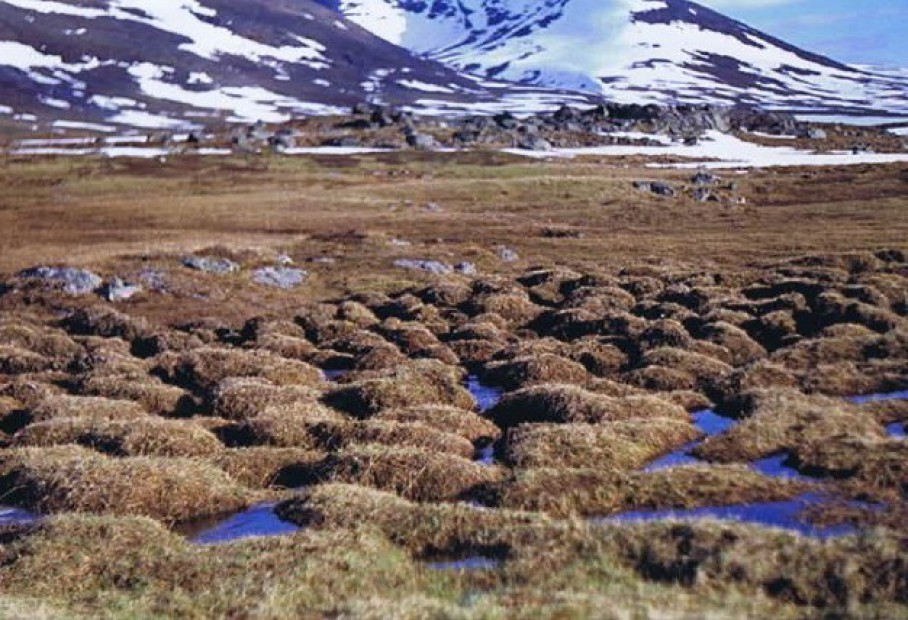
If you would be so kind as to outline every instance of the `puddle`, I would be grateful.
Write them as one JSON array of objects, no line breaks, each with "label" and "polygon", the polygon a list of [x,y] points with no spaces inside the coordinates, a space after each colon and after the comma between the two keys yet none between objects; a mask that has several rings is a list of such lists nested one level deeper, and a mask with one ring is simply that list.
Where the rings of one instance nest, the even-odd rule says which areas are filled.
[{"label": "puddle", "polygon": [[219,544],[247,538],[287,535],[301,530],[299,526],[279,519],[274,511],[275,503],[268,503],[255,506],[245,511],[226,518],[211,519],[195,522],[178,527],[177,531],[185,536],[192,542],[199,544]]},{"label": "puddle", "polygon": [[791,461],[791,455],[786,452],[767,457],[754,462],[751,466],[756,470],[763,474],[771,477],[795,480],[815,480],[799,473],[795,468],[790,465]]},{"label": "puddle", "polygon": [[818,538],[828,538],[847,535],[858,531],[856,527],[848,525],[818,526],[803,521],[798,517],[805,509],[824,502],[825,498],[816,494],[808,493],[792,500],[773,502],[763,502],[731,506],[705,507],[686,509],[653,510],[637,511],[591,520],[598,525],[643,522],[669,519],[692,520],[708,518],[756,524],[795,531],[807,536]]},{"label": "puddle", "polygon": [[501,399],[504,394],[504,389],[499,387],[482,384],[476,375],[470,375],[467,380],[466,386],[469,392],[473,395],[479,406],[480,412],[484,412],[495,406]]},{"label": "puddle", "polygon": [[[704,441],[700,440],[686,444],[677,450],[657,459],[644,468],[644,471],[651,472],[676,466],[693,464],[702,462],[689,453]],[[701,410],[692,414],[694,425],[708,437],[717,435],[731,428],[736,424],[737,420],[718,415],[712,410]]]},{"label": "puddle", "polygon": [[874,394],[851,397],[846,400],[856,404],[864,404],[872,402],[892,400],[908,400],[908,390],[894,392]]},{"label": "puddle", "polygon": [[0,526],[19,525],[33,523],[41,519],[41,517],[33,513],[19,508],[4,506],[0,506]]},{"label": "puddle", "polygon": [[[867,395],[852,397],[847,400],[855,404],[863,404],[875,402],[894,400],[908,400],[908,389],[901,391]],[[906,439],[906,422],[902,421],[889,424],[885,427],[890,438]]]},{"label": "puddle", "polygon": [[345,376],[351,372],[347,369],[322,369],[322,372],[327,382],[336,382],[341,379]]},{"label": "puddle", "polygon": [[494,444],[490,444],[477,450],[476,458],[474,460],[481,465],[490,466],[494,465],[495,461],[495,451]]},{"label": "puddle", "polygon": [[430,562],[425,563],[426,567],[432,570],[443,571],[467,571],[490,570],[497,570],[503,566],[504,561],[499,559],[490,558],[482,556],[476,556],[460,560],[452,561]]}]

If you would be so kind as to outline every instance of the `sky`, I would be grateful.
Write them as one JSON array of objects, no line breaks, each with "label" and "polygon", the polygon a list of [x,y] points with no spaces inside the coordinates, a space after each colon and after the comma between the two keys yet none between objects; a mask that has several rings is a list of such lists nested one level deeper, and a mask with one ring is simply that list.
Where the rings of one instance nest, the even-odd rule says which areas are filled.
[{"label": "sky", "polygon": [[908,0],[694,0],[797,46],[844,62],[908,68]]}]

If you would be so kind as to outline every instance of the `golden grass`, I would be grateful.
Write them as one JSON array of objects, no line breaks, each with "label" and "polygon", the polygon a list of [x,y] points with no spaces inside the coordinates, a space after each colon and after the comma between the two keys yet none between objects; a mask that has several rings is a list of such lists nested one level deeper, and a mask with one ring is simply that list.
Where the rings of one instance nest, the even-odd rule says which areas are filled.
[{"label": "golden grass", "polygon": [[326,395],[325,402],[334,407],[357,417],[369,417],[384,409],[432,405],[445,405],[472,410],[477,404],[468,391],[459,384],[465,373],[458,367],[450,366],[435,360],[420,360],[393,369],[379,378],[367,379],[336,388]]},{"label": "golden grass", "polygon": [[207,461],[225,472],[240,484],[253,489],[284,485],[295,477],[294,470],[302,466],[310,466],[322,461],[326,454],[302,448],[287,448],[264,446],[226,449],[208,458]]},{"label": "golden grass", "polygon": [[112,458],[77,446],[60,446],[49,448],[28,448],[6,449],[0,453],[0,495],[4,502],[40,512],[89,512],[103,514],[149,516],[168,523],[183,521],[238,510],[255,501],[255,495],[235,482],[221,471],[194,459],[163,457]]},{"label": "golden grass", "polygon": [[487,419],[471,411],[443,405],[427,405],[407,408],[382,409],[372,418],[379,422],[383,420],[410,423],[420,423],[443,432],[458,435],[474,443],[484,440],[494,440],[500,436],[501,430],[493,423]]},{"label": "golden grass", "polygon": [[347,448],[328,455],[322,462],[300,472],[299,485],[322,483],[351,483],[393,492],[403,497],[419,501],[447,501],[465,497],[480,486],[495,483],[503,477],[503,471],[497,467],[485,466],[458,456],[427,451],[419,448],[393,447],[378,445],[364,445]]},{"label": "golden grass", "polygon": [[163,420],[151,417],[128,420],[102,420],[95,418],[78,417],[74,418],[57,418],[28,425],[13,437],[12,446],[42,447],[69,444],[78,444],[114,456],[203,457],[219,453],[224,447],[213,433],[190,421]]},{"label": "golden grass", "polygon": [[260,378],[232,377],[220,381],[213,390],[211,396],[212,414],[230,420],[246,420],[254,418],[272,406],[287,406],[297,404],[315,403],[322,393],[313,387],[292,385],[280,386]]},{"label": "golden grass", "polygon": [[520,357],[515,359],[487,364],[483,369],[483,379],[490,384],[502,387],[507,390],[512,390],[541,384],[554,383],[585,385],[589,379],[589,375],[583,364],[555,355],[545,354]]},{"label": "golden grass", "polygon": [[524,424],[511,429],[507,434],[504,453],[506,461],[512,466],[522,468],[587,468],[605,471],[628,471],[639,468],[657,457],[700,437],[701,433],[691,423],[669,418],[651,418],[644,421],[628,420],[595,424]]},{"label": "golden grass", "polygon": [[646,395],[613,397],[597,394],[575,386],[552,384],[529,388],[506,394],[498,404],[488,412],[488,416],[503,429],[523,423],[542,422],[565,423],[591,423],[639,418],[666,417],[689,421],[689,415],[683,408],[659,397]]},{"label": "golden grass", "polygon": [[742,415],[746,418],[730,430],[706,440],[695,452],[699,457],[719,462],[746,462],[786,451],[793,452],[806,446],[825,443],[842,436],[873,439],[885,437],[885,430],[879,422],[856,407],[841,400],[820,396],[808,396],[793,390],[765,389],[745,393]]},{"label": "golden grass", "polygon": [[89,396],[76,396],[60,394],[50,396],[35,404],[30,410],[30,419],[34,422],[43,422],[63,418],[86,418],[104,420],[127,420],[148,417],[149,413],[136,402],[128,400]]},{"label": "golden grass", "polygon": [[497,486],[493,492],[498,498],[498,506],[512,509],[544,512],[554,516],[605,516],[628,511],[647,509],[689,508],[704,506],[729,505],[790,499],[805,491],[805,484],[767,477],[745,466],[729,465],[696,465],[665,469],[652,472],[636,472],[624,473],[593,468],[570,469],[566,468],[548,468],[516,470],[512,477]]}]

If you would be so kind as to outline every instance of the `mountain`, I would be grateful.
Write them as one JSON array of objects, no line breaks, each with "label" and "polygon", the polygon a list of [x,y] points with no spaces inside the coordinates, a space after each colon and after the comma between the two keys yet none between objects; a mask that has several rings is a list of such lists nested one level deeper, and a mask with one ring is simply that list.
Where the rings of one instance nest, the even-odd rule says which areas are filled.
[{"label": "mountain", "polygon": [[875,111],[908,112],[908,76],[849,66],[798,48],[698,4],[684,0],[319,0],[375,34],[424,56],[484,76],[527,84],[586,91],[620,102],[747,104],[767,108],[796,110]]},{"label": "mountain", "polygon": [[482,110],[554,108],[566,100],[581,103],[586,97],[533,87],[502,84],[464,74],[385,41],[311,0],[0,0],[0,119],[55,122],[59,126],[83,126],[87,123],[109,123],[150,127],[167,127],[217,119],[239,121],[280,121],[297,114],[337,112],[359,102],[391,103],[434,114],[458,109]]}]

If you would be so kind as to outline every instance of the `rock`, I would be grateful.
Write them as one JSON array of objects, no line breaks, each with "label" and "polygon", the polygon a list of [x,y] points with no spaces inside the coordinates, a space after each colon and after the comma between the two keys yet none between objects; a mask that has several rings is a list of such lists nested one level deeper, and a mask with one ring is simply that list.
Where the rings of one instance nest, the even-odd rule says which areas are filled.
[{"label": "rock", "polygon": [[159,270],[149,268],[145,268],[139,273],[138,278],[149,290],[160,293],[167,293],[169,290],[169,286],[165,274]]},{"label": "rock", "polygon": [[41,280],[52,286],[61,286],[65,292],[74,295],[83,295],[93,292],[102,286],[102,278],[95,273],[82,269],[70,267],[55,267],[42,266],[24,270],[17,275],[22,279]]},{"label": "rock", "polygon": [[126,301],[142,291],[142,287],[138,285],[125,283],[120,277],[114,277],[105,287],[103,295],[108,301],[115,302]]},{"label": "rock", "polygon": [[700,187],[695,190],[693,197],[697,202],[701,202],[716,201],[717,199],[713,194],[711,190],[704,187]]},{"label": "rock", "polygon": [[519,254],[515,251],[509,248],[503,247],[498,248],[498,254],[500,259],[505,262],[515,262],[519,260]]},{"label": "rock", "polygon": [[536,135],[524,135],[518,140],[517,145],[518,148],[523,150],[538,151],[547,151],[552,149],[552,144],[540,136]]},{"label": "rock", "polygon": [[465,261],[458,264],[454,266],[454,271],[455,271],[464,275],[476,275],[478,272],[476,265],[474,263]]},{"label": "rock", "polygon": [[309,275],[307,271],[298,268],[284,267],[272,267],[268,266],[254,270],[252,276],[253,281],[259,284],[285,289],[290,289],[299,286],[305,282]]},{"label": "rock", "polygon": [[183,265],[192,269],[219,275],[224,275],[237,272],[241,268],[238,264],[226,258],[210,257],[187,256],[182,259]]},{"label": "rock", "polygon": [[660,196],[669,197],[675,197],[677,194],[677,190],[670,184],[659,181],[634,181],[633,186],[637,189],[653,193]]},{"label": "rock", "polygon": [[293,258],[286,254],[280,254],[276,259],[279,265],[286,266],[293,265],[295,261],[294,262]]},{"label": "rock", "polygon": [[398,259],[393,262],[395,267],[418,270],[438,275],[442,275],[451,274],[455,269],[449,265],[438,261],[430,260],[408,259]]},{"label": "rock", "polygon": [[493,117],[494,122],[501,128],[509,130],[516,129],[520,122],[509,112],[502,112]]},{"label": "rock", "polygon": [[427,211],[435,213],[442,212],[443,208],[439,204],[434,202],[429,202],[431,203],[426,204],[425,209]]},{"label": "rock", "polygon": [[416,132],[411,132],[406,135],[407,144],[411,147],[418,150],[431,150],[439,147],[438,143],[434,137],[430,135]]},{"label": "rock", "polygon": [[716,176],[701,170],[699,171],[691,178],[691,182],[696,185],[713,185],[717,184],[721,181],[721,177]]},{"label": "rock", "polygon": [[824,129],[815,127],[809,127],[806,133],[806,137],[810,139],[819,140],[825,140],[828,138],[828,134]]},{"label": "rock", "polygon": [[297,147],[296,138],[293,130],[287,129],[282,129],[277,132],[268,138],[268,145],[277,150],[287,149]]}]

